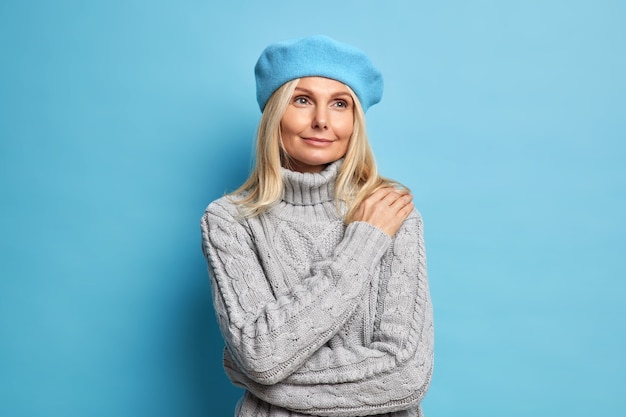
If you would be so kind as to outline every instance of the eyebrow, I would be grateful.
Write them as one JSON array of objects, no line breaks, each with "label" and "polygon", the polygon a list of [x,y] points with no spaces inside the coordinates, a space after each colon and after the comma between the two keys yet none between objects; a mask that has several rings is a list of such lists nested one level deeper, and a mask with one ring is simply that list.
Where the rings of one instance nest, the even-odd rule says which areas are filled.
[{"label": "eyebrow", "polygon": [[[352,98],[351,94],[347,91],[338,91],[331,94],[332,97],[344,96],[349,98],[352,99]],[[315,95],[311,90],[301,87],[296,86],[295,91],[299,90],[309,95]]]}]

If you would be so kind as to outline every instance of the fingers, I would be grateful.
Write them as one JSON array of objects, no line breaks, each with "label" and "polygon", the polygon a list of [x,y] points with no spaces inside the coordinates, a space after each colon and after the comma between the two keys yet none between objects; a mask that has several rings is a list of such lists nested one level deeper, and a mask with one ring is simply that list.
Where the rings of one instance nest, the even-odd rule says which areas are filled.
[{"label": "fingers", "polygon": [[382,198],[382,202],[386,203],[388,206],[393,207],[398,210],[402,209],[404,207],[412,201],[412,195],[406,190],[392,188],[386,190],[386,195]]},{"label": "fingers", "polygon": [[403,221],[410,215],[414,208],[414,205],[412,201],[412,197],[410,197],[408,201],[402,207],[398,212],[398,216],[402,218]]},{"label": "fingers", "polygon": [[412,196],[407,190],[400,189],[393,187],[383,187],[364,200],[359,209],[358,218],[380,228],[391,236],[395,235],[406,218],[409,216],[413,209]]},{"label": "fingers", "polygon": [[366,207],[371,208],[378,204],[385,206],[392,207],[397,210],[400,210],[408,204],[412,202],[412,195],[406,190],[393,187],[383,187],[375,192],[363,202],[362,208],[367,209]]},{"label": "fingers", "polygon": [[388,202],[390,205],[399,198],[405,196],[410,196],[410,194],[407,190],[401,189],[395,187],[390,186],[386,187],[383,187],[374,192],[371,196],[365,200],[378,201],[384,200]]},{"label": "fingers", "polygon": [[397,193],[393,202],[392,202],[390,206],[395,207],[397,207],[399,210],[403,208],[409,204],[412,203],[412,195],[408,193],[398,195]]}]

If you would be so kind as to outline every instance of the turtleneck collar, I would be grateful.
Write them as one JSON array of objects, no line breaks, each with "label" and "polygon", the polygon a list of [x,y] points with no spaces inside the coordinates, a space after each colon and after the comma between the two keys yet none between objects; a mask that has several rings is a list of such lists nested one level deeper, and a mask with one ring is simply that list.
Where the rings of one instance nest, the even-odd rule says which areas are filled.
[{"label": "turtleneck collar", "polygon": [[282,199],[286,203],[294,205],[313,205],[321,203],[333,201],[335,197],[335,182],[340,168],[343,162],[343,158],[328,165],[324,170],[319,173],[304,173],[292,171],[285,168],[281,168],[283,174],[284,184],[284,193]]}]

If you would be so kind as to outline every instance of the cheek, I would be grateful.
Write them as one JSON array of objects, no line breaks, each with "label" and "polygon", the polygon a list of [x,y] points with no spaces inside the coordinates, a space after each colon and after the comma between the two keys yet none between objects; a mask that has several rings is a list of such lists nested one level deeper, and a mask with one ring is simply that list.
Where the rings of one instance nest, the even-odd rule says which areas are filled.
[{"label": "cheek", "polygon": [[349,116],[349,118],[344,119],[338,127],[338,136],[339,136],[343,139],[349,139],[353,132],[354,126],[353,118]]},{"label": "cheek", "polygon": [[294,135],[299,133],[303,131],[308,125],[307,115],[301,112],[288,111],[283,117],[280,124],[281,130],[285,136],[290,135]]},{"label": "cheek", "polygon": [[283,118],[280,123],[280,128],[281,134],[285,136],[289,134],[292,130],[290,120]]}]

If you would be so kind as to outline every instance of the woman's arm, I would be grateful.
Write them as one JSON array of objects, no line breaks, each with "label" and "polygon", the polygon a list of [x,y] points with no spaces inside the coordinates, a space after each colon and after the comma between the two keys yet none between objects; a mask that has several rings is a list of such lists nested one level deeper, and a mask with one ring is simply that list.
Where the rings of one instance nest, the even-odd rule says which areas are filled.
[{"label": "woman's arm", "polygon": [[236,369],[228,371],[231,378],[247,388],[260,398],[282,407],[305,413],[318,415],[353,416],[385,413],[407,408],[419,404],[429,386],[433,365],[433,330],[432,311],[427,281],[421,217],[416,211],[405,222],[395,238],[391,248],[384,258],[378,290],[379,296],[372,341],[365,344],[342,345],[336,348],[322,347],[295,372],[281,383],[271,387],[259,386],[238,375]]},{"label": "woman's arm", "polygon": [[342,327],[355,310],[391,241],[389,237],[378,228],[363,222],[351,224],[346,229],[344,237],[330,258],[312,265],[311,275],[284,295],[275,298],[256,253],[256,248],[250,234],[238,220],[236,208],[222,199],[210,205],[202,218],[203,249],[209,265],[214,303],[221,331],[233,360],[246,377],[261,385],[275,384],[285,379],[295,371]]},{"label": "woman's arm", "polygon": [[432,309],[426,271],[426,259],[423,240],[423,225],[421,217],[417,212],[407,219],[393,241],[391,248],[383,258],[378,287],[378,300],[371,341],[360,344],[343,344],[338,348],[323,347],[289,378],[289,382],[303,384],[334,383],[363,380],[382,373],[391,372],[428,351],[432,353],[433,348],[432,325]]}]

